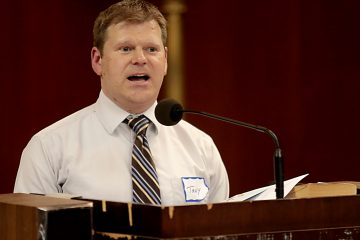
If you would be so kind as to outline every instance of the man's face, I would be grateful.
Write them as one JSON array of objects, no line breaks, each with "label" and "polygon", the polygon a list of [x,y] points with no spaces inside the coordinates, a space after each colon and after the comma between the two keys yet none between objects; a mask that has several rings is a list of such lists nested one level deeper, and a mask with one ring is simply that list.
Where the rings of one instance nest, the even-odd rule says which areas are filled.
[{"label": "man's face", "polygon": [[103,92],[114,102],[123,109],[131,113],[141,113],[151,106],[157,98],[165,75],[167,70],[167,50],[164,46],[162,40],[160,27],[156,21],[153,20],[142,23],[136,23],[122,22],[108,27],[102,56],[98,48],[92,48],[92,65],[94,70],[101,78],[101,84]]}]

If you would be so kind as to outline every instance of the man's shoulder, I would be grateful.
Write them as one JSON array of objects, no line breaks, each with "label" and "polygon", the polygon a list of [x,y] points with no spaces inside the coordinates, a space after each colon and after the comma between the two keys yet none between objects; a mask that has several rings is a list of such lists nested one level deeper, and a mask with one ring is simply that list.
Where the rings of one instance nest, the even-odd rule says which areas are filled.
[{"label": "man's shoulder", "polygon": [[176,132],[177,131],[183,131],[189,134],[193,137],[205,138],[206,139],[211,139],[210,135],[201,129],[185,120],[181,120],[177,125],[173,126]]},{"label": "man's shoulder", "polygon": [[59,133],[70,130],[79,126],[81,122],[83,122],[93,114],[94,110],[94,104],[92,104],[77,111],[61,119],[46,127],[37,133],[36,132],[35,136],[40,137],[44,137],[48,135]]}]

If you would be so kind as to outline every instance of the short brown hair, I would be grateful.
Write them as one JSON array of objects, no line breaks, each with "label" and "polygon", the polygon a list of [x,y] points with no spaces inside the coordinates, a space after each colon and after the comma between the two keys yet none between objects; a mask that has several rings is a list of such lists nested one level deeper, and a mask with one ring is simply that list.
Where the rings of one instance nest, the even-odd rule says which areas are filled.
[{"label": "short brown hair", "polygon": [[102,54],[106,36],[106,30],[110,25],[117,24],[124,21],[138,23],[154,20],[159,24],[161,30],[162,40],[163,44],[166,45],[167,37],[166,20],[157,7],[150,3],[143,0],[124,0],[110,6],[99,14],[95,21],[93,29],[93,45],[99,49]]}]

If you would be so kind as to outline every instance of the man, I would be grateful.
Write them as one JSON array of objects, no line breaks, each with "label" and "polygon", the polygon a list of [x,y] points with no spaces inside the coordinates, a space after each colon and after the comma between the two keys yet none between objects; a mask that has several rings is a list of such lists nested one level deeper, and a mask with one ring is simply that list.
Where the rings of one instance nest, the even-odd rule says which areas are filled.
[{"label": "man", "polygon": [[[219,153],[211,138],[203,132],[183,120],[176,126],[168,127],[161,125],[153,115],[162,82],[167,70],[166,21],[156,7],[142,0],[125,0],[111,6],[99,14],[94,25],[94,46],[91,51],[92,68],[101,80],[101,90],[97,102],[57,122],[35,134],[23,151],[14,190],[18,192],[50,194],[51,193],[65,193],[89,198],[123,202],[135,202],[166,205],[180,205],[188,203],[197,203],[218,202],[226,200],[229,194],[228,177]],[[146,201],[134,189],[142,184],[142,177],[134,177],[134,159],[146,159],[153,175],[148,174],[156,186],[146,185],[161,192],[143,193],[148,196],[158,195],[158,199]],[[141,135],[131,129],[140,116],[148,122]],[[137,152],[132,148],[137,149],[146,149],[145,153],[141,150]],[[142,146],[138,147],[139,141]]]}]

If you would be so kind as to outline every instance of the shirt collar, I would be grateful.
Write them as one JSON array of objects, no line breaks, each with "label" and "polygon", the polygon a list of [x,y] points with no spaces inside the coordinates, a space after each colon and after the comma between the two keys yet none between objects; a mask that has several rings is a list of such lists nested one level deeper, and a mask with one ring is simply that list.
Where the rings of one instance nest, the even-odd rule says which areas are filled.
[{"label": "shirt collar", "polygon": [[[98,99],[95,105],[95,110],[97,117],[108,133],[112,135],[116,129],[130,114],[118,106],[113,102],[101,91],[100,92]],[[155,116],[155,108],[157,104],[156,100],[153,105],[143,113],[147,117],[152,121],[151,128],[156,134],[161,124],[157,120]]]}]

